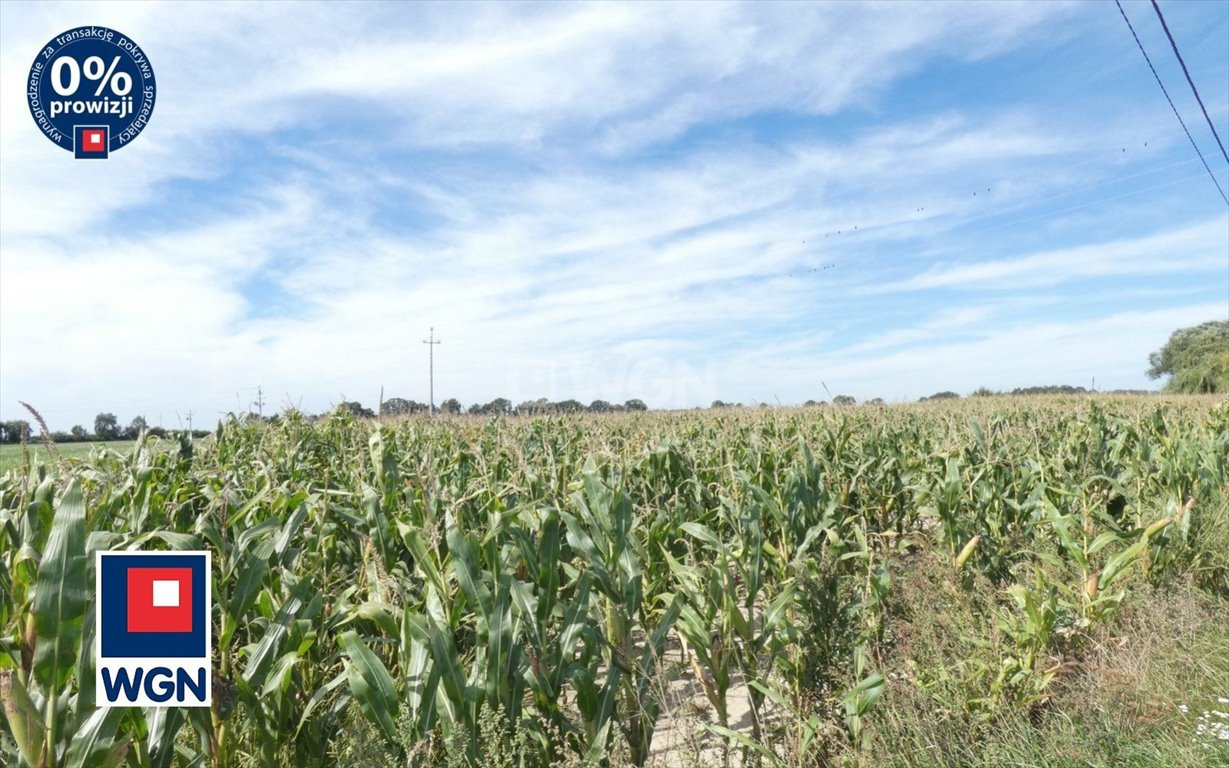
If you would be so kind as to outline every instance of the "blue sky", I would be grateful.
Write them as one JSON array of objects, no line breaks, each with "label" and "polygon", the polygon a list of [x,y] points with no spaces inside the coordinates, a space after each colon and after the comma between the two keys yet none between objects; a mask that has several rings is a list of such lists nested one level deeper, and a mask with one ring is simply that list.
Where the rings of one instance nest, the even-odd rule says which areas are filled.
[{"label": "blue sky", "polygon": [[[58,430],[91,422],[99,410],[175,427],[190,409],[200,426],[264,393],[270,406],[320,411],[343,399],[427,398],[426,332],[437,329],[435,399],[645,399],[652,407],[688,407],[718,400],[791,404],[839,393],[898,401],[933,393],[1054,383],[1146,389],[1146,358],[1175,328],[1229,316],[1229,212],[1188,142],[1112,3],[390,5],[370,4],[6,4],[0,18],[0,419],[23,417],[17,400],[33,402]],[[41,44],[79,24],[109,25],[142,44],[158,76],[158,106],[141,138],[103,163],[79,163],[40,135],[25,106],[24,77]],[[1222,140],[1229,139],[1229,2],[1163,2],[1162,7]],[[1130,2],[1124,7],[1221,185],[1229,189],[1229,172],[1148,3]]]}]

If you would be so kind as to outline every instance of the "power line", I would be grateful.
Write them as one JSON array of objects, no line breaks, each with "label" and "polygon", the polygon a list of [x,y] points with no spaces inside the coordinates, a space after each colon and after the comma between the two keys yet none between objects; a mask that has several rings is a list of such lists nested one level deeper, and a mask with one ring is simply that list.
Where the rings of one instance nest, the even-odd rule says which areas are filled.
[{"label": "power line", "polygon": [[1227,163],[1229,163],[1229,154],[1226,150],[1199,94],[1174,38],[1169,29],[1166,21],[1156,0],[1150,1],[1179,63],[1210,129]]},{"label": "power line", "polygon": [[1229,205],[1229,200],[1207,163],[1181,117],[1161,80],[1123,8],[1119,0],[1114,0],[1121,14],[1155,78],[1179,122],[1203,164],[1223,200]]},{"label": "power line", "polygon": [[1229,164],[1229,154],[1226,150],[1209,116],[1181,54],[1163,16],[1156,0],[1150,0],[1164,30],[1189,84],[1210,128],[1225,159]]}]

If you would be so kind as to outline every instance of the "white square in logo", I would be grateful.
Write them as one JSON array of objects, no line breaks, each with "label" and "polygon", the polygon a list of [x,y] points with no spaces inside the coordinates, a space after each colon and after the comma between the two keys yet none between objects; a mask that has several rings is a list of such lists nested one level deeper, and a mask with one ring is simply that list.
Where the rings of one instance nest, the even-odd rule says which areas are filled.
[{"label": "white square in logo", "polygon": [[179,596],[179,582],[171,580],[154,580],[152,583],[153,590],[152,601],[152,607],[177,607],[180,605]]},{"label": "white square in logo", "polygon": [[92,133],[89,138],[90,143],[96,145],[101,143],[101,136],[96,133]]}]

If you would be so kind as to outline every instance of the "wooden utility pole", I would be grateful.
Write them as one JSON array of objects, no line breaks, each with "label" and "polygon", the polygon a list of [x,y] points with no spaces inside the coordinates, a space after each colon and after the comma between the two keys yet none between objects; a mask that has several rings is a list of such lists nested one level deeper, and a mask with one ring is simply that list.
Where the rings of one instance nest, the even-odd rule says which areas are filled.
[{"label": "wooden utility pole", "polygon": [[433,327],[430,327],[430,338],[421,342],[429,346],[429,412],[432,417],[435,417],[433,387],[433,354],[434,346],[440,344],[440,341],[434,340]]}]

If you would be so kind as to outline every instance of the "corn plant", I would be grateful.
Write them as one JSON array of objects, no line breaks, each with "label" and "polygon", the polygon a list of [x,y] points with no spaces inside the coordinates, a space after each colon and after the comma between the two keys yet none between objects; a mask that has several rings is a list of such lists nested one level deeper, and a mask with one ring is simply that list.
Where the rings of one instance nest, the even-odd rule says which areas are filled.
[{"label": "corn plant", "polygon": [[[1115,625],[1138,584],[1190,577],[1214,595],[1229,595],[1229,558],[1213,543],[1229,529],[1229,406],[1201,401],[972,401],[889,408],[367,421],[342,413],[315,420],[290,412],[273,423],[227,419],[208,440],[141,438],[128,451],[100,450],[85,460],[47,459],[32,450],[0,482],[0,765],[236,768],[249,765],[333,766],[337,745],[361,730],[392,763],[478,765],[494,744],[516,744],[516,762],[610,761],[616,743],[626,743],[631,763],[649,762],[662,713],[666,647],[677,640],[711,711],[710,731],[749,762],[782,765],[781,738],[799,755],[834,737],[851,753],[867,749],[896,686],[941,683],[950,706],[986,720],[1047,702],[1054,682],[1099,630]],[[100,549],[205,548],[213,552],[214,707],[200,710],[94,709],[92,555]],[[901,621],[898,585],[929,562],[949,589],[992,596],[973,659],[904,680],[887,678]],[[730,721],[730,700],[736,686],[745,686],[752,714],[746,729]]]}]

